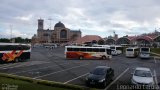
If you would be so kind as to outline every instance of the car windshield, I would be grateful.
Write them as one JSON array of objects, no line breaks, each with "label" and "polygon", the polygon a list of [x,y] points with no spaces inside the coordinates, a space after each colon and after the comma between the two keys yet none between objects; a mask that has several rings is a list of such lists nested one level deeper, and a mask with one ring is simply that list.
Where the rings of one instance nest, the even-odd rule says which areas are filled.
[{"label": "car windshield", "polygon": [[115,49],[115,47],[110,47],[111,49]]},{"label": "car windshield", "polygon": [[105,73],[105,69],[103,68],[98,68],[94,69],[91,73],[91,74],[98,75],[104,75]]},{"label": "car windshield", "polygon": [[133,49],[127,49],[127,51],[133,51]]},{"label": "car windshield", "polygon": [[146,51],[148,52],[149,50],[149,48],[141,48],[141,51],[147,52]]},{"label": "car windshield", "polygon": [[134,75],[136,76],[145,77],[152,77],[151,72],[149,71],[140,70],[136,70]]}]

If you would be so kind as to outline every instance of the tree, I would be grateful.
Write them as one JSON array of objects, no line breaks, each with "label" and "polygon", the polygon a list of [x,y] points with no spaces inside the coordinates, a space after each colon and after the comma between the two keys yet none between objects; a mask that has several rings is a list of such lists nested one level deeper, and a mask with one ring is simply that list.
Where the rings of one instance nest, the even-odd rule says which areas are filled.
[{"label": "tree", "polygon": [[1,37],[0,42],[4,42],[9,43],[10,41],[11,40],[6,38],[2,38]]},{"label": "tree", "polygon": [[0,42],[11,43],[11,42],[16,43],[30,43],[31,41],[32,40],[27,38],[23,39],[22,37],[18,37],[10,39],[4,38],[0,38]]},{"label": "tree", "polygon": [[98,41],[99,46],[100,45],[104,45],[105,43],[105,41],[101,39]]},{"label": "tree", "polygon": [[15,37],[17,38],[13,38],[15,39],[15,43],[24,43],[24,39],[21,37]]},{"label": "tree", "polygon": [[31,42],[31,39],[26,38],[25,37],[24,42],[29,43]]},{"label": "tree", "polygon": [[92,40],[92,44],[97,44],[97,41],[96,40]]}]

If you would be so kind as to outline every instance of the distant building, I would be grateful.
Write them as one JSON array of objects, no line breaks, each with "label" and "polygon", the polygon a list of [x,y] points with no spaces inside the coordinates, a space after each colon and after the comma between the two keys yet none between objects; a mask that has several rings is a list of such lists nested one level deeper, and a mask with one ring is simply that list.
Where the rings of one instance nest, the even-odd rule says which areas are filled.
[{"label": "distant building", "polygon": [[79,44],[92,43],[96,43],[100,40],[102,40],[102,38],[100,36],[96,35],[85,35],[84,37],[80,38],[73,42],[74,43]]},{"label": "distant building", "polygon": [[42,19],[38,19],[38,23],[37,36],[35,34],[34,37],[32,39],[34,38],[34,41],[37,41],[39,43],[65,43],[70,41],[74,41],[78,39],[79,38],[81,38],[81,31],[79,30],[71,30],[67,28],[66,28],[64,24],[60,22],[56,23],[54,27],[54,30],[44,29],[44,20]]}]

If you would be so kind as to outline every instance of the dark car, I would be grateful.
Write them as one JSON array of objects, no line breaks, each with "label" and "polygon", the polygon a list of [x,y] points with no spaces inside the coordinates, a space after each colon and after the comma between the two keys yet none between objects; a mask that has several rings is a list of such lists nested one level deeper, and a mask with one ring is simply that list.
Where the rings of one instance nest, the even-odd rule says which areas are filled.
[{"label": "dark car", "polygon": [[100,66],[96,67],[93,71],[92,70],[86,78],[86,84],[87,86],[92,85],[101,86],[106,87],[107,84],[111,82],[109,81],[112,81],[114,76],[114,70],[112,68],[105,66]]}]

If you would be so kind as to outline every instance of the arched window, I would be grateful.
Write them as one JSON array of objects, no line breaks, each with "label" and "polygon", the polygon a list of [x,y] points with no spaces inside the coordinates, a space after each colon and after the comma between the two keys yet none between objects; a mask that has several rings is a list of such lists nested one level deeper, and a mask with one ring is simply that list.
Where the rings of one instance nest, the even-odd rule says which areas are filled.
[{"label": "arched window", "polygon": [[158,36],[153,40],[156,42],[160,42],[160,36]]},{"label": "arched window", "polygon": [[111,44],[109,45],[115,44],[116,41],[113,39],[107,39],[106,42],[106,44]]},{"label": "arched window", "polygon": [[123,38],[119,38],[117,41],[117,44],[130,44],[131,42],[128,38],[122,37]]},{"label": "arched window", "polygon": [[49,36],[49,34],[48,33],[44,33],[43,36]]},{"label": "arched window", "polygon": [[60,34],[60,38],[67,38],[67,31],[65,30],[61,30]]}]

